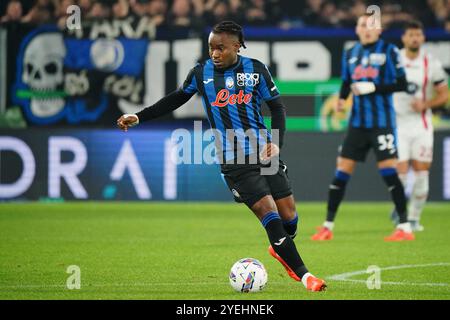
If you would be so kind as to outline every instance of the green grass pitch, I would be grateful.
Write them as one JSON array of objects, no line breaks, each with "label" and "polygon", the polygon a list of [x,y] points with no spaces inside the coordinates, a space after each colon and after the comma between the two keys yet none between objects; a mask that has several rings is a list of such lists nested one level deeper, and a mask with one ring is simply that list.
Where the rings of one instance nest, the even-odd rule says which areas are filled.
[{"label": "green grass pitch", "polygon": [[[112,203],[81,202],[77,203],[0,203],[0,299],[285,299],[450,299],[450,203],[428,204],[423,215],[424,232],[416,234],[416,241],[404,243],[386,243],[382,239],[394,229],[388,218],[391,207],[389,203],[343,203],[338,216],[335,229],[335,240],[323,243],[312,242],[309,238],[324,218],[325,203],[299,203],[299,236],[294,240],[311,273],[328,280],[328,291],[319,293],[307,292],[301,284],[290,279],[281,265],[267,253],[268,243],[264,229],[250,211],[243,205],[223,203]],[[244,294],[234,292],[228,282],[228,273],[233,263],[243,257],[256,257],[266,266],[269,278],[267,287],[260,293]],[[68,278],[67,268],[72,265],[80,266],[81,274],[81,289],[70,290],[65,286]],[[380,266],[381,288],[369,290],[365,281],[372,275],[365,272],[370,265]]]}]

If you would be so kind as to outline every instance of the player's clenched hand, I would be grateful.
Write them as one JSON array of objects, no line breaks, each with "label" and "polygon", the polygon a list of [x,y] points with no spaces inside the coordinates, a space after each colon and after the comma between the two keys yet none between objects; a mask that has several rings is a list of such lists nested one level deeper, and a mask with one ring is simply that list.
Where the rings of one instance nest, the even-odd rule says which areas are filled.
[{"label": "player's clenched hand", "polygon": [[334,106],[334,111],[337,113],[343,112],[345,108],[345,100],[343,99],[339,99],[335,105]]},{"label": "player's clenched hand", "polygon": [[280,151],[278,146],[277,145],[272,143],[267,143],[269,144],[264,145],[263,149],[260,154],[260,160],[263,162],[265,162],[269,160],[269,159],[278,155]]},{"label": "player's clenched hand", "polygon": [[426,103],[424,101],[417,99],[412,101],[411,106],[413,110],[419,113],[427,109]]},{"label": "player's clenched hand", "polygon": [[139,119],[136,115],[132,114],[123,114],[117,121],[117,126],[122,130],[126,132],[128,129],[128,128],[136,125],[139,124]]}]

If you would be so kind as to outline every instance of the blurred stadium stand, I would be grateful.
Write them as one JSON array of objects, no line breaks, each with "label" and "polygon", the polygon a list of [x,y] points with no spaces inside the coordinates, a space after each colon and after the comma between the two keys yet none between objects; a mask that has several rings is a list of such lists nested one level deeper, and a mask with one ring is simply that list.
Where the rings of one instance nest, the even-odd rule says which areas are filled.
[{"label": "blurred stadium stand", "polygon": [[212,0],[101,0],[97,1],[89,0],[37,0],[33,1],[21,0],[1,1],[0,8],[1,22],[19,21],[36,25],[47,23],[63,23],[67,7],[74,4],[80,6],[85,19],[124,18],[131,15],[150,17],[159,26],[201,28],[225,19],[232,19],[246,26],[273,26],[285,28],[298,27],[351,27],[354,23],[355,18],[362,14],[369,5],[379,5],[383,13],[382,22],[385,28],[394,28],[411,19],[419,19],[428,27],[450,28],[450,3],[445,0],[374,1],[352,0],[337,1],[327,0],[230,0],[226,1]]}]

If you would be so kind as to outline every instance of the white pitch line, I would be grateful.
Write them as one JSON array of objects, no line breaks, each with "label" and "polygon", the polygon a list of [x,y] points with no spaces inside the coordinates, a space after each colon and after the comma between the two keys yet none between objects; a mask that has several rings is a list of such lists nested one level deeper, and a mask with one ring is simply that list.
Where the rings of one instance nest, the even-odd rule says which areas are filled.
[{"label": "white pitch line", "polygon": [[[169,286],[180,286],[180,283],[176,282],[166,283],[122,283],[100,284],[83,284],[83,281],[81,284],[81,289],[109,287],[146,287]],[[0,290],[11,289],[43,289],[56,288],[65,289],[67,285],[59,285],[55,284],[51,285],[46,285],[32,284],[28,285],[24,284],[25,285],[0,285]],[[224,282],[197,282],[183,283],[182,286],[216,286],[219,284],[228,285],[228,282]],[[269,284],[284,284],[284,282],[277,282],[274,281]]]},{"label": "white pitch line", "polygon": [[[366,280],[347,279],[353,276],[364,274],[368,274],[366,268],[365,270],[361,270],[334,275],[325,278],[329,280],[339,281],[343,281],[357,283],[366,283]],[[381,271],[402,269],[413,268],[423,268],[437,266],[450,266],[450,263],[446,263],[442,262],[442,263],[423,264],[409,265],[403,265],[386,267],[378,269]],[[450,284],[446,283],[422,283],[404,282],[382,281],[381,280],[381,284],[392,285],[401,285],[424,286],[438,286],[445,287],[450,286]]]},{"label": "white pitch line", "polygon": [[[146,287],[169,286],[180,286],[180,283],[176,282],[167,283],[158,282],[154,283],[122,283],[100,284],[82,284],[82,289],[105,287]],[[327,280],[341,281],[357,283],[366,283],[366,280],[348,279],[350,277],[367,273],[366,269],[352,272],[343,273],[326,277]],[[44,285],[32,284],[28,285],[24,284],[25,285],[0,285],[0,290],[11,289],[35,289],[58,288],[65,289],[66,285],[59,285],[55,284],[51,285]],[[433,263],[431,264],[403,265],[380,268],[380,271],[413,268],[421,268],[437,266],[450,266],[450,263]],[[423,286],[431,286],[448,287],[450,284],[446,283],[420,283],[402,282],[382,281],[381,284],[392,285],[400,285]],[[217,285],[219,282],[186,282],[181,285],[186,286]],[[281,284],[285,282],[270,282],[270,284]]]}]

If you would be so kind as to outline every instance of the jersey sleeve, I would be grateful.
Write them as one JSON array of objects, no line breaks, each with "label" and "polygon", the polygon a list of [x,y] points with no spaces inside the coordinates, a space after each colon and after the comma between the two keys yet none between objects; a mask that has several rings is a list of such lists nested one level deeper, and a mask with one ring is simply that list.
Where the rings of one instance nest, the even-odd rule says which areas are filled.
[{"label": "jersey sleeve", "polygon": [[267,66],[261,63],[262,65],[262,70],[260,74],[260,77],[258,87],[258,93],[262,98],[265,101],[269,101],[274,99],[280,96],[280,93],[277,87],[274,82],[269,70],[268,70]]},{"label": "jersey sleeve", "polygon": [[197,88],[197,84],[195,75],[195,71],[196,67],[192,68],[194,69],[191,69],[184,82],[181,88],[182,91],[189,94],[193,94],[197,93],[198,89]]},{"label": "jersey sleeve", "polygon": [[442,83],[447,84],[448,80],[448,76],[446,72],[441,63],[437,59],[433,59],[432,70],[432,79],[431,79],[434,85],[438,85]]},{"label": "jersey sleeve", "polygon": [[406,76],[406,74],[403,63],[401,58],[400,51],[397,46],[391,44],[390,48],[389,57],[391,60],[392,65],[395,73],[395,77],[398,78]]},{"label": "jersey sleeve", "polygon": [[341,76],[342,81],[345,82],[351,82],[350,69],[349,71],[348,62],[348,51],[344,49],[342,56]]}]

